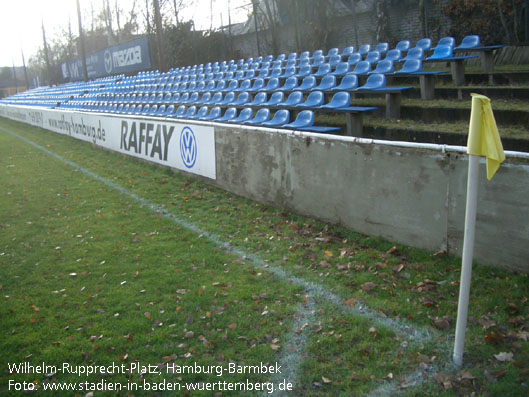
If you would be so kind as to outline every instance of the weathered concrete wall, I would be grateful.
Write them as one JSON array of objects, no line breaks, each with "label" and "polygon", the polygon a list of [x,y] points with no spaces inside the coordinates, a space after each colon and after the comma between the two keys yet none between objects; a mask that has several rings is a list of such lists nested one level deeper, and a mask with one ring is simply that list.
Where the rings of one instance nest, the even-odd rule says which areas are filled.
[{"label": "weathered concrete wall", "polygon": [[[460,153],[414,147],[402,147],[315,136],[264,130],[216,127],[217,176],[216,185],[243,196],[327,221],[340,224],[358,232],[379,236],[405,244],[430,250],[445,250],[456,255],[461,255],[465,209],[467,170],[467,156]],[[484,161],[481,172],[475,252],[475,261],[529,272],[529,160],[509,158],[492,181],[486,181]]]}]

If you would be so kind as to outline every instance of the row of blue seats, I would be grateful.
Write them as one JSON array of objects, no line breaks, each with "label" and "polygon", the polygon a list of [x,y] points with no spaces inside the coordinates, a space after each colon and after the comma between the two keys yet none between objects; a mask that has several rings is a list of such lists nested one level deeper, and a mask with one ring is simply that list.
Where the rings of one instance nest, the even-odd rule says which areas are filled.
[{"label": "row of blue seats", "polygon": [[325,104],[325,94],[321,91],[313,91],[306,98],[301,91],[292,92],[287,95],[280,91],[270,94],[263,92],[259,93],[252,98],[248,92],[242,92],[237,96],[233,93],[227,93],[223,98],[222,94],[212,96],[208,93],[204,94],[202,98],[195,100],[171,98],[171,101],[149,102],[105,101],[72,102],[61,105],[62,109],[97,111],[122,111],[131,114],[139,113],[148,115],[168,115],[175,112],[178,106],[183,107],[190,106],[239,107],[243,106],[258,107],[274,107],[305,108],[315,110],[321,109],[326,110],[339,110],[350,106],[351,97],[349,92],[341,91],[335,93],[329,102]]}]

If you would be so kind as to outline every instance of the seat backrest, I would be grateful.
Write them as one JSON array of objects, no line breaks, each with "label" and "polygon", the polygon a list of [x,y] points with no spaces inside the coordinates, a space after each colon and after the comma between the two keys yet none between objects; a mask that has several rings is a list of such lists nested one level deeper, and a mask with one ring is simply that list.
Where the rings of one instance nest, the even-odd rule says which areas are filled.
[{"label": "seat backrest", "polygon": [[376,73],[369,76],[364,86],[362,87],[372,89],[383,88],[387,85],[386,84],[385,74]]},{"label": "seat backrest", "polygon": [[191,106],[189,107],[188,107],[184,115],[184,117],[189,118],[194,117],[196,114],[197,110],[196,106]]},{"label": "seat backrest", "polygon": [[394,49],[390,50],[386,53],[385,60],[398,61],[402,58],[402,53],[400,49]]},{"label": "seat backrest", "polygon": [[233,102],[235,99],[235,92],[231,91],[230,92],[229,91],[221,102],[223,104],[225,104]]},{"label": "seat backrest", "polygon": [[301,102],[303,98],[303,93],[299,91],[295,91],[291,93],[290,93],[287,99],[284,103],[287,106],[292,106],[301,103]]},{"label": "seat backrest", "polygon": [[432,40],[429,38],[425,38],[421,39],[417,42],[416,47],[421,48],[425,51],[430,50],[432,46]]},{"label": "seat backrest", "polygon": [[442,46],[437,46],[434,50],[434,52],[430,59],[439,59],[448,58],[453,56],[453,47],[449,45],[440,45]]},{"label": "seat backrest", "polygon": [[378,51],[380,53],[384,53],[388,51],[389,49],[389,44],[386,42],[382,42],[377,44],[374,51]]},{"label": "seat backrest", "polygon": [[470,35],[465,37],[464,37],[462,41],[460,46],[456,48],[458,48],[462,49],[467,48],[474,48],[479,47],[481,46],[480,37],[479,35]]},{"label": "seat backrest", "polygon": [[251,108],[243,108],[240,113],[238,117],[233,120],[237,120],[239,122],[246,121],[250,119],[252,115],[253,111]]},{"label": "seat backrest", "polygon": [[205,117],[208,113],[209,109],[207,106],[202,106],[198,111],[196,115],[197,118],[201,118]]},{"label": "seat backrest", "polygon": [[269,90],[274,90],[278,88],[279,86],[279,79],[277,78],[271,78],[268,82],[266,86],[266,89]]},{"label": "seat backrest", "polygon": [[180,105],[177,109],[177,110],[175,114],[176,117],[183,117],[186,112],[186,106],[184,105]]},{"label": "seat backrest", "polygon": [[400,73],[412,73],[421,72],[422,70],[422,61],[418,59],[412,59],[405,61],[405,62],[402,68],[399,72]]},{"label": "seat backrest", "polygon": [[329,58],[335,55],[338,55],[339,53],[339,49],[337,48],[332,48],[328,51],[327,56],[328,58],[329,56]]},{"label": "seat backrest", "polygon": [[274,125],[283,125],[289,122],[290,117],[290,113],[289,110],[285,109],[279,109],[274,115],[273,119],[272,120],[274,123]]},{"label": "seat backrest", "polygon": [[343,49],[341,54],[342,58],[344,58],[348,57],[355,52],[354,46],[348,46]]},{"label": "seat backrest", "polygon": [[362,55],[366,55],[367,53],[371,51],[371,45],[369,44],[364,44],[359,48],[358,53]]},{"label": "seat backrest", "polygon": [[312,67],[317,67],[321,65],[326,64],[325,61],[325,57],[320,55],[321,56],[317,56],[313,57]]},{"label": "seat backrest", "polygon": [[316,73],[315,74],[319,76],[325,75],[329,73],[331,70],[331,66],[327,63],[325,63],[320,65]]},{"label": "seat backrest", "polygon": [[258,105],[263,103],[266,102],[267,98],[267,93],[265,92],[260,92],[256,94],[252,102],[250,103],[253,105]]},{"label": "seat backrest", "polygon": [[373,64],[378,62],[379,61],[381,57],[379,52],[375,50],[368,53],[365,60]]},{"label": "seat backrest", "polygon": [[269,105],[274,105],[284,101],[284,93],[280,91],[278,91],[273,93],[267,103]]},{"label": "seat backrest", "polygon": [[308,96],[305,102],[304,103],[306,106],[317,107],[321,106],[324,102],[324,95],[322,91],[312,91]]},{"label": "seat backrest", "polygon": [[341,62],[341,55],[336,55],[338,54],[331,56],[328,63],[332,66],[334,66]]},{"label": "seat backrest", "polygon": [[349,56],[347,61],[349,65],[353,66],[357,64],[358,62],[362,61],[362,55],[359,53],[354,53]]},{"label": "seat backrest", "polygon": [[281,88],[283,90],[291,90],[296,87],[297,87],[298,83],[298,78],[294,76],[291,76],[287,78],[284,84]]},{"label": "seat backrest", "polygon": [[323,77],[318,87],[321,87],[323,90],[331,88],[335,86],[336,86],[336,77],[333,75],[328,75]]},{"label": "seat backrest", "polygon": [[237,110],[235,107],[231,107],[227,109],[222,117],[221,116],[222,121],[225,121],[230,120],[235,118],[237,114]]},{"label": "seat backrest", "polygon": [[371,66],[370,62],[366,61],[360,61],[356,66],[353,72],[353,73],[358,74],[365,74],[371,71]]},{"label": "seat backrest", "polygon": [[214,94],[210,102],[213,104],[215,104],[221,101],[222,99],[223,94],[220,92],[218,92]]},{"label": "seat backrest", "polygon": [[241,92],[237,98],[236,102],[238,103],[236,104],[244,104],[248,102],[250,97],[248,92]]},{"label": "seat backrest", "polygon": [[343,107],[350,106],[350,96],[349,92],[341,91],[333,95],[333,96],[329,104],[333,106],[334,107]]},{"label": "seat backrest", "polygon": [[394,66],[393,61],[389,60],[383,60],[378,63],[376,67],[374,72],[377,73],[383,73],[381,74],[392,73],[394,70]]},{"label": "seat backrest", "polygon": [[294,123],[296,128],[300,128],[309,127],[313,125],[314,123],[314,115],[313,111],[309,110],[302,110],[298,115]]},{"label": "seat backrest", "polygon": [[302,89],[308,89],[313,88],[316,84],[316,78],[313,76],[306,76],[303,80],[301,85]]},{"label": "seat backrest", "polygon": [[413,47],[415,48],[410,49],[404,59],[406,60],[415,59],[422,60],[424,57],[424,51],[422,48],[418,47]]},{"label": "seat backrest", "polygon": [[264,79],[262,78],[256,78],[252,87],[252,90],[256,90],[264,87]]},{"label": "seat backrest", "polygon": [[450,46],[455,47],[455,39],[452,37],[444,37],[440,39],[437,45],[437,47],[441,46],[446,45]]},{"label": "seat backrest", "polygon": [[260,123],[269,120],[270,116],[270,110],[267,108],[263,108],[258,110],[253,120],[256,123]]},{"label": "seat backrest", "polygon": [[358,76],[355,74],[349,73],[343,77],[339,86],[342,89],[353,89],[358,87]]},{"label": "seat backrest", "polygon": [[398,42],[395,48],[401,51],[402,52],[407,52],[411,47],[411,42],[408,40],[403,40]]},{"label": "seat backrest", "polygon": [[320,57],[318,56],[323,56],[323,50],[315,50],[312,55],[313,58]]},{"label": "seat backrest", "polygon": [[340,63],[336,65],[335,74],[346,74],[349,70],[350,65],[346,62],[340,62]]}]

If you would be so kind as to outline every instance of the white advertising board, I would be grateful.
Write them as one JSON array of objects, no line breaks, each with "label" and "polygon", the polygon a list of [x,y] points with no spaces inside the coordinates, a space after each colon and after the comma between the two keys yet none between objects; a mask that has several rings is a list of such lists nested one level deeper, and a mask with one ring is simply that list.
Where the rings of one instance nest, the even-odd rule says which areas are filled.
[{"label": "white advertising board", "polygon": [[198,124],[185,124],[180,121],[158,118],[124,117],[120,115],[109,115],[97,113],[85,113],[28,107],[0,106],[0,116],[23,122],[98,145],[114,151],[210,178],[216,179],[215,136],[214,127]]}]

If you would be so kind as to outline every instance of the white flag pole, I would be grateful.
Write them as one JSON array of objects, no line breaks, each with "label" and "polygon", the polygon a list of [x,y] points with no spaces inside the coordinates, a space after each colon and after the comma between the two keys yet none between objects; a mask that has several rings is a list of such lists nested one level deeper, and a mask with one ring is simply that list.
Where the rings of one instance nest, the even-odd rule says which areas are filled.
[{"label": "white flag pole", "polygon": [[460,283],[460,287],[454,349],[453,355],[453,359],[456,366],[461,366],[462,362],[467,321],[469,298],[471,279],[473,254],[475,237],[475,228],[477,200],[480,156],[473,155],[469,155],[469,162],[467,188],[466,213],[465,218],[464,238],[462,258],[462,266]]}]

